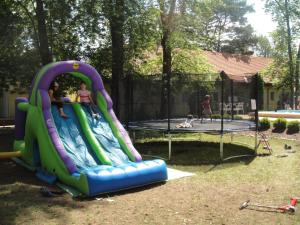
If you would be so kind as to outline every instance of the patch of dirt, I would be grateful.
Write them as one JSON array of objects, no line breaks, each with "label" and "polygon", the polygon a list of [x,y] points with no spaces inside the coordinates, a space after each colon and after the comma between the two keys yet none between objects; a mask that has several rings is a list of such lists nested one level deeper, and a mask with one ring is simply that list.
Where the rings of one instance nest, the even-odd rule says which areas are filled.
[{"label": "patch of dirt", "polygon": [[266,185],[253,182],[240,183],[236,181],[221,183],[213,180],[209,181],[198,176],[172,181],[162,185],[155,185],[123,192],[108,196],[99,196],[102,198],[76,201],[66,194],[61,197],[51,198],[42,197],[39,192],[39,188],[44,184],[36,180],[31,172],[25,172],[21,167],[13,165],[13,163],[0,161],[0,170],[6,169],[7,173],[0,173],[1,186],[0,191],[0,213],[1,223],[6,225],[15,224],[78,224],[82,225],[107,224],[185,224],[251,225],[258,224],[270,225],[279,224],[297,224],[296,220],[300,219],[299,214],[291,215],[268,212],[259,212],[245,209],[241,211],[238,208],[240,204],[250,198],[263,203],[284,204],[289,202],[288,198],[282,198],[293,194],[283,185],[271,185],[268,181]]},{"label": "patch of dirt", "polygon": [[300,133],[288,134],[286,131],[282,132],[274,132],[270,129],[267,131],[263,131],[266,133],[270,136],[277,138],[284,139],[296,140],[300,140]]},{"label": "patch of dirt", "polygon": [[[282,143],[279,139],[272,144],[276,147],[273,156],[259,157],[249,163],[239,162],[216,165],[189,165],[181,164],[176,166],[176,159],[171,166],[178,169],[195,172],[196,176],[171,181],[164,184],[154,185],[110,195],[105,195],[95,198],[76,200],[72,199],[70,195],[65,194],[60,197],[51,198],[41,197],[40,188],[46,184],[37,179],[33,173],[9,160],[0,160],[0,225],[25,224],[37,225],[44,224],[76,224],[81,225],[124,224],[159,224],[182,225],[193,224],[238,225],[255,225],[259,224],[268,225],[280,224],[293,225],[299,224],[300,216],[298,211],[293,215],[270,212],[260,212],[252,210],[239,210],[240,204],[249,199],[254,202],[276,205],[282,205],[289,204],[289,197],[300,195],[299,191],[300,181],[299,170],[300,150],[286,158],[278,158],[274,155],[279,153]],[[196,156],[193,151],[189,151],[186,160]],[[3,140],[9,145],[8,137],[2,137],[1,144]],[[295,142],[290,142],[295,150],[296,148]],[[53,190],[57,187],[47,186]],[[175,157],[181,157],[182,152]]]},{"label": "patch of dirt", "polygon": [[[285,131],[281,132],[275,132],[270,129],[265,131],[260,131],[260,132],[265,134],[269,137],[280,139],[286,140],[290,140],[295,141],[293,140],[300,141],[300,133],[289,134]],[[254,132],[252,131],[246,131],[248,132],[238,133],[241,134],[245,135],[249,135],[253,136]]]}]

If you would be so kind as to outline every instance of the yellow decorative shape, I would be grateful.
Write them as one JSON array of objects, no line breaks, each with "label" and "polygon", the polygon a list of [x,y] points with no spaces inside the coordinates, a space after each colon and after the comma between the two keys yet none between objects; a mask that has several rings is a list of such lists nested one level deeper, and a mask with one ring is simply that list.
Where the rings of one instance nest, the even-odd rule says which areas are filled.
[{"label": "yellow decorative shape", "polygon": [[78,70],[79,68],[79,64],[75,62],[74,64],[73,62],[73,68],[74,70]]}]

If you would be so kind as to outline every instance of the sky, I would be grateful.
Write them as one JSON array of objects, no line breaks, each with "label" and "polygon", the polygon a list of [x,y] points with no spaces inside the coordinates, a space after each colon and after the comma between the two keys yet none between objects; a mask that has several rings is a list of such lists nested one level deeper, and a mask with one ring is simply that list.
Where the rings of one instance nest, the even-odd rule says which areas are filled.
[{"label": "sky", "polygon": [[248,20],[248,21],[252,26],[256,32],[257,34],[264,35],[270,37],[270,32],[274,31],[276,27],[276,23],[272,21],[272,19],[271,15],[266,13],[264,10],[264,0],[247,0],[249,5],[250,4],[253,5],[255,12],[250,14],[247,16]]}]

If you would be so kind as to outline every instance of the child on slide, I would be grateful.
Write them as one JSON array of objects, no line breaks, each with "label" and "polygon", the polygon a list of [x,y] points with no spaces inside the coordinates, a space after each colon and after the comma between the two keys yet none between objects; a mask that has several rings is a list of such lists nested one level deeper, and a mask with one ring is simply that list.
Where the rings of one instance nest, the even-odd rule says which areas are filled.
[{"label": "child on slide", "polygon": [[48,91],[48,92],[51,102],[52,105],[56,105],[58,109],[60,116],[66,119],[69,117],[65,114],[65,113],[63,109],[63,103],[64,105],[62,94],[59,89],[59,84],[55,81],[53,82],[52,82],[50,87]]},{"label": "child on slide", "polygon": [[99,113],[97,112],[97,108],[92,99],[90,91],[86,89],[86,83],[82,81],[80,85],[80,89],[77,92],[76,98],[76,102],[78,102],[78,98],[80,98],[80,102],[82,106],[86,107],[89,111],[93,118],[99,119],[100,117]]}]

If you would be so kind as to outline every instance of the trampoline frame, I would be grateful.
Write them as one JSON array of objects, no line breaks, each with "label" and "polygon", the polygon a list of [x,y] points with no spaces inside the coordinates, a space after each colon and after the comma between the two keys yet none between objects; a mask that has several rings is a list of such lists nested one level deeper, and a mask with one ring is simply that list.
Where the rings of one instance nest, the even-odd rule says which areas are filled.
[{"label": "trampoline frame", "polygon": [[[258,131],[256,130],[256,126],[254,127],[249,127],[249,129],[229,130],[224,130],[224,128],[222,133],[220,130],[195,130],[197,129],[192,130],[188,130],[184,128],[180,128],[172,129],[168,130],[167,128],[151,128],[144,126],[132,126],[129,122],[129,130],[132,131],[132,135],[133,141],[135,141],[136,131],[156,131],[164,133],[167,137],[168,147],[168,159],[164,159],[167,160],[171,160],[172,154],[172,134],[181,133],[196,133],[203,134],[201,133],[221,135],[220,136],[220,161],[224,161],[236,158],[247,157],[255,157],[257,153],[258,141]],[[254,147],[253,145],[254,154],[246,154],[233,156],[225,158],[224,157],[224,135],[230,133],[231,135],[231,142],[233,142],[233,134],[236,133],[240,132],[244,132],[245,131],[253,131],[255,132],[254,139],[255,137]],[[249,149],[253,146],[248,145]],[[241,122],[246,122],[244,121],[238,121]],[[144,122],[148,122],[146,121],[141,121]],[[226,119],[225,122],[227,121]]]},{"label": "trampoline frame", "polygon": [[[159,129],[153,129],[145,127],[132,126],[128,120],[126,124],[127,130],[133,131],[133,141],[135,141],[135,131],[142,130],[153,130],[162,132],[167,133],[168,141],[168,158],[170,161],[172,154],[172,133],[215,133],[220,135],[220,158],[221,162],[236,158],[249,157],[254,157],[257,155],[258,141],[258,109],[257,105],[258,99],[258,85],[259,73],[253,74],[254,83],[254,87],[255,91],[253,96],[251,96],[251,100],[254,100],[255,105],[251,107],[254,112],[254,116],[255,118],[254,123],[255,127],[251,127],[250,129],[240,130],[224,130],[224,124],[227,120],[224,117],[224,87],[225,77],[230,78],[224,71],[220,72],[221,82],[221,105],[222,103],[221,111],[221,115],[220,124],[221,126],[220,130],[212,130],[216,132],[212,132],[211,130],[203,131],[195,130],[189,129],[191,130],[176,128],[178,129],[171,129],[170,106],[170,80],[171,74],[163,74],[166,78],[167,84],[167,120],[166,118],[167,124],[167,129],[163,128]],[[251,131],[251,130],[255,132],[254,154],[246,154],[233,156],[224,158],[224,134],[229,133],[247,131]],[[233,80],[230,80],[231,84],[231,90],[230,88],[231,96],[231,105],[233,106],[234,97],[233,96]],[[233,112],[231,115],[231,122],[233,119]],[[146,120],[142,122],[147,122]],[[126,95],[129,96],[129,94]]]},{"label": "trampoline frame", "polygon": [[[140,123],[168,123],[167,119],[159,120],[147,120],[141,121],[129,122],[128,127],[131,130],[139,130],[158,131],[174,133],[220,133],[220,129],[199,129],[191,127],[192,128],[187,128],[183,127],[179,128],[171,128],[171,120],[172,120],[177,123],[175,124],[178,125],[185,121],[185,118],[174,118],[170,120],[170,128],[168,127],[153,127],[145,125],[140,125]],[[255,122],[253,122],[246,120],[239,120],[225,119],[224,118],[223,123],[231,123],[229,122],[245,124],[244,128],[231,129],[227,129],[223,127],[223,133],[238,132],[255,130],[256,124],[255,126]],[[221,126],[221,119],[212,119],[213,122],[208,121],[203,123],[199,123],[203,125],[216,124],[216,120]],[[201,121],[200,117],[192,120],[192,123]],[[248,125],[247,127],[246,129],[246,125]]]}]

